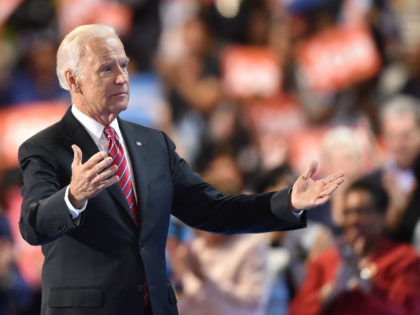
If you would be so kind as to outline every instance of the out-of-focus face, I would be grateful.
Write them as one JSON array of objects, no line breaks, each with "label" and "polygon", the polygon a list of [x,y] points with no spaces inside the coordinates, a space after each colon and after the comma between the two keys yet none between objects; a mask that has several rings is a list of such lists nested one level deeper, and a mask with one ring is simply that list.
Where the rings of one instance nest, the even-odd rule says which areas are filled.
[{"label": "out-of-focus face", "polygon": [[324,160],[323,162],[324,168],[324,172],[327,174],[333,174],[339,172],[344,172],[346,175],[346,177],[350,182],[360,176],[362,171],[361,157],[356,153],[352,152],[352,150],[341,145],[337,146],[325,151],[323,156]]},{"label": "out-of-focus face", "polygon": [[183,30],[183,37],[187,48],[190,53],[194,55],[202,55],[206,53],[209,48],[210,43],[209,42],[209,36],[205,26],[203,22],[198,19],[193,18],[185,22]]},{"label": "out-of-focus face", "polygon": [[354,245],[357,239],[362,238],[368,243],[371,241],[376,239],[381,236],[384,222],[384,217],[378,210],[374,208],[370,194],[366,191],[361,189],[355,189],[348,193],[345,199],[343,214],[342,226],[345,238],[349,244]]},{"label": "out-of-focus face", "polygon": [[47,73],[55,76],[55,72],[56,62],[55,63],[56,48],[52,45],[47,43],[43,43],[38,45],[33,49],[31,51],[29,55],[29,64],[32,70],[37,74],[42,74]]},{"label": "out-of-focus face", "polygon": [[84,48],[84,54],[81,59],[82,65],[82,72],[76,79],[80,85],[80,92],[73,95],[73,101],[80,110],[80,106],[87,111],[91,117],[112,117],[110,121],[116,118],[120,112],[127,108],[129,99],[129,77],[127,69],[128,59],[125,53],[123,45],[117,35],[103,39],[95,39],[89,42]]},{"label": "out-of-focus face", "polygon": [[404,169],[410,167],[420,150],[420,128],[417,123],[415,116],[412,114],[408,113],[403,115],[390,115],[384,118],[382,125],[384,138],[387,148],[399,167]]}]

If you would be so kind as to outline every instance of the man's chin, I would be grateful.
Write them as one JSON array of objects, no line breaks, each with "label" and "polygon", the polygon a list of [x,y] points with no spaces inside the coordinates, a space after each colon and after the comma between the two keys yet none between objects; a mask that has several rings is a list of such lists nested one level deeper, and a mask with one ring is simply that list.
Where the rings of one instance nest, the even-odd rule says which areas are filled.
[{"label": "man's chin", "polygon": [[112,112],[117,114],[117,116],[123,111],[125,111],[128,107],[128,102],[118,102],[120,103],[115,103],[110,106]]}]

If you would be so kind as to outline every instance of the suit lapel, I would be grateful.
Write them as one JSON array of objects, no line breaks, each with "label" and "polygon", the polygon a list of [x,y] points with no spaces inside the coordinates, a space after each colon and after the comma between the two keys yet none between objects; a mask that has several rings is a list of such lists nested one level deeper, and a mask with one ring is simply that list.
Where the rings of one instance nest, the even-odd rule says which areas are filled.
[{"label": "suit lapel", "polygon": [[[129,156],[133,173],[132,176],[135,181],[135,186],[137,197],[137,201],[139,208],[140,224],[142,224],[147,203],[148,185],[147,158],[147,150],[146,137],[137,130],[136,130],[132,124],[118,118],[118,124],[124,138],[124,143],[128,151]],[[137,145],[140,140],[141,146]]]},{"label": "suit lapel", "polygon": [[[91,157],[100,151],[86,130],[74,116],[71,112],[71,106],[66,113],[62,120],[62,132],[68,139],[64,144],[67,149],[73,154],[72,145],[75,144],[81,149],[83,155],[82,158],[82,163],[85,163]],[[133,223],[136,224],[128,204],[124,195],[118,183],[117,183],[105,189],[118,201],[118,203],[122,206],[132,219]]]}]

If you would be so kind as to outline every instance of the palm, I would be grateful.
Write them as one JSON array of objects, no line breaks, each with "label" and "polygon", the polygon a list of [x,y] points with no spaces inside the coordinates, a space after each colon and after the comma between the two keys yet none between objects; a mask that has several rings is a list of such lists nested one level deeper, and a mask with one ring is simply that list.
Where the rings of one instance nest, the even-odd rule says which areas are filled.
[{"label": "palm", "polygon": [[344,173],[337,173],[329,176],[324,179],[316,181],[312,179],[312,177],[316,171],[318,165],[316,161],[312,161],[306,172],[299,177],[293,186],[291,201],[292,206],[297,210],[308,209],[324,204],[331,198],[331,194],[337,189],[340,184],[344,182]]}]

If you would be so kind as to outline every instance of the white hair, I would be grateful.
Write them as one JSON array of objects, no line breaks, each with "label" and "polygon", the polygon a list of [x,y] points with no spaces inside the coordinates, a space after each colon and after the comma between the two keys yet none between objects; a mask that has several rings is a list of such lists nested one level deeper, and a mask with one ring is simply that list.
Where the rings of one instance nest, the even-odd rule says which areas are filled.
[{"label": "white hair", "polygon": [[382,122],[389,117],[402,116],[408,114],[412,114],[415,118],[418,125],[420,126],[420,101],[412,96],[406,95],[400,94],[402,95],[397,95],[392,98],[385,103],[381,111],[380,116]]},{"label": "white hair", "polygon": [[57,53],[57,66],[56,71],[60,85],[64,90],[69,90],[69,88],[64,73],[66,69],[70,69],[75,75],[79,75],[81,73],[82,67],[80,60],[83,54],[83,49],[85,45],[93,39],[102,38],[107,38],[111,36],[118,36],[115,30],[108,26],[96,24],[98,25],[84,25],[76,28],[65,37],[61,43]]},{"label": "white hair", "polygon": [[334,150],[338,148],[341,150],[348,150],[356,161],[360,159],[361,153],[357,139],[357,137],[354,130],[348,127],[344,126],[339,126],[327,132],[324,138],[323,144],[323,148],[324,152],[329,152],[330,150]]}]

